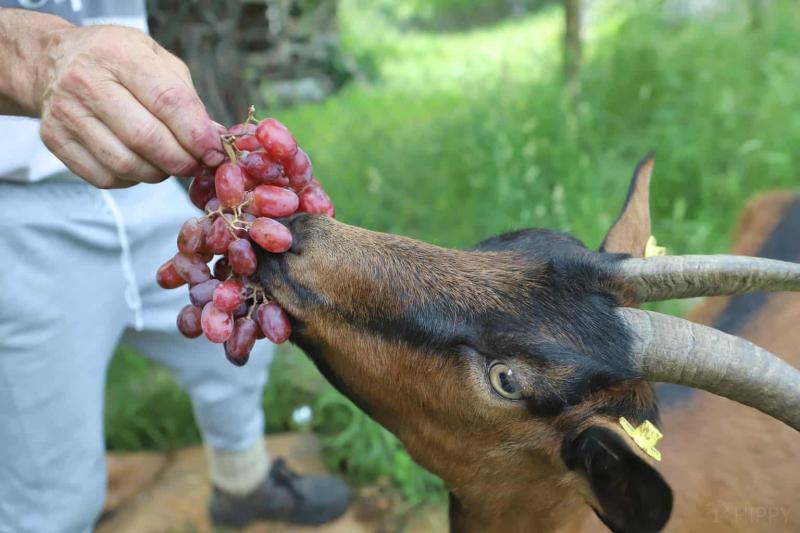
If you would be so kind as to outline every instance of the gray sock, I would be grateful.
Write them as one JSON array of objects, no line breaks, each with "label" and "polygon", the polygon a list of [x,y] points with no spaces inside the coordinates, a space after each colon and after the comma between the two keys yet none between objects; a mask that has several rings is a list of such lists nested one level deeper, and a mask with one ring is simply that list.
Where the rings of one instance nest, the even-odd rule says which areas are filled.
[{"label": "gray sock", "polygon": [[216,487],[232,495],[243,496],[251,493],[263,482],[268,471],[270,461],[264,443],[262,439],[258,439],[253,445],[248,448],[238,451],[218,450],[206,445],[205,449],[209,467],[211,480]]}]

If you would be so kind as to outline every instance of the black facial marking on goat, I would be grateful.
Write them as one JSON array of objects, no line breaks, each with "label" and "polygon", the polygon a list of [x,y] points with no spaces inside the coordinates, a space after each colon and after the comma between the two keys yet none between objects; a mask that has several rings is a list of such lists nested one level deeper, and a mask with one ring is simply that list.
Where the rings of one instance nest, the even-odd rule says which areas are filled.
[{"label": "black facial marking on goat", "polygon": [[[528,398],[529,411],[541,415],[551,415],[560,414],[567,407],[579,404],[591,394],[610,387],[624,380],[636,379],[636,375],[620,365],[612,366],[598,359],[574,351],[556,343],[542,343],[533,350],[535,361],[534,365],[540,367],[543,371],[534,395]],[[561,376],[555,383],[553,376]]]},{"label": "black facial marking on goat", "polygon": [[[568,235],[547,230],[531,229],[491,238],[472,249],[477,252],[490,252],[504,255],[508,263],[514,263],[520,283],[527,284],[529,290],[520,292],[516,284],[500,297],[506,300],[501,307],[488,302],[480,302],[471,309],[459,306],[444,292],[419,303],[401,287],[394,288],[399,299],[407,305],[399,315],[382,314],[363,317],[349,316],[343,317],[369,332],[391,341],[402,341],[421,349],[448,352],[466,344],[489,356],[524,351],[528,341],[541,335],[571,344],[580,351],[620,368],[626,366],[625,354],[629,351],[627,332],[613,313],[615,298],[608,290],[609,283],[599,262],[615,260],[617,256],[591,253],[576,239]],[[526,332],[512,337],[505,336],[506,332]],[[439,265],[420,265],[420,269],[435,268]],[[385,274],[375,271],[377,277]]]},{"label": "black facial marking on goat", "polygon": [[288,284],[293,292],[307,304],[318,306],[324,303],[318,294],[298,282],[293,277],[288,275],[285,256],[282,254],[277,254],[268,252],[259,246],[254,247],[256,253],[259,267],[258,274],[261,285],[266,287],[270,286],[273,278],[279,278],[282,283]]}]

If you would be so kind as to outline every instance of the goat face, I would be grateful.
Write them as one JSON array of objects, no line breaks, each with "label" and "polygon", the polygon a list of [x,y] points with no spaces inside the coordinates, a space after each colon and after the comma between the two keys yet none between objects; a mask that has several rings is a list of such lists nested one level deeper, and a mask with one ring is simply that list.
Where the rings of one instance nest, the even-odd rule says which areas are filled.
[{"label": "goat face", "polygon": [[[262,254],[259,261],[262,283],[293,319],[293,340],[310,356],[326,377],[356,404],[398,436],[418,462],[443,478],[458,500],[497,499],[496,509],[529,503],[532,488],[567,484],[615,523],[642,523],[646,514],[664,523],[671,507],[671,493],[658,474],[625,443],[616,423],[621,415],[636,423],[657,418],[652,388],[629,371],[630,334],[614,313],[620,288],[602,269],[612,256],[590,252],[577,239],[548,230],[528,230],[492,238],[467,251],[445,249],[403,237],[372,232],[320,216],[301,214],[285,220],[295,239],[292,249],[284,255]],[[634,504],[641,480],[656,497],[646,502],[646,509]],[[619,478],[593,483],[588,467],[615,472]],[[634,480],[622,471],[634,468],[645,472]],[[611,487],[624,479],[629,487]]]},{"label": "goat face", "polygon": [[[650,231],[648,192],[652,158],[638,166],[623,213],[607,235],[601,252],[591,252],[569,235],[545,230],[527,230],[494,237],[467,251],[446,249],[409,239],[353,227],[322,216],[300,214],[285,221],[294,236],[293,248],[286,254],[259,253],[259,273],[262,283],[293,321],[292,340],[308,354],[332,384],[401,439],[412,456],[422,465],[443,478],[454,497],[452,522],[467,529],[552,530],[580,517],[575,508],[585,500],[614,531],[659,531],[671,513],[672,491],[617,422],[623,416],[634,425],[658,419],[653,389],[643,378],[666,381],[674,378],[639,353],[652,351],[626,317],[645,311],[620,313],[619,306],[634,304],[653,292],[651,274],[634,257],[642,257]],[[684,263],[673,273],[655,263],[655,277],[681,293],[656,292],[675,297],[730,291],[712,269],[689,273]],[[660,339],[677,339],[679,347],[660,351],[679,375],[707,377],[706,368],[691,372],[675,355],[687,352],[696,365],[713,358],[711,353],[695,354],[695,339],[717,340],[707,332],[676,333],[653,326],[650,313],[644,330]],[[775,275],[786,288],[800,289],[797,265],[780,266]],[[789,404],[771,403],[772,412],[794,412],[794,381],[784,384]],[[746,272],[723,270],[737,279],[736,291],[760,289],[737,281],[754,279],[752,264]],[[632,265],[639,282],[619,275],[621,263]],[[754,383],[746,399],[759,408],[756,396],[765,385]],[[764,375],[790,375],[784,368]],[[765,279],[764,286],[775,287],[773,278]],[[783,420],[798,424],[792,414]],[[664,278],[674,274],[680,284]]]}]

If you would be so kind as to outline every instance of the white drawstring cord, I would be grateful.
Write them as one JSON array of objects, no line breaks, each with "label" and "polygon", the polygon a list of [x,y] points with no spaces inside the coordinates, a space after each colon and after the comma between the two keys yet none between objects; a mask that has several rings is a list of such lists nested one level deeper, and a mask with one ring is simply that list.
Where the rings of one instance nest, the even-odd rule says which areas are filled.
[{"label": "white drawstring cord", "polygon": [[100,190],[101,195],[114,218],[121,249],[120,259],[123,273],[126,283],[126,288],[124,292],[124,296],[127,304],[134,314],[134,327],[136,331],[142,331],[144,328],[142,304],[135,273],[132,263],[132,256],[127,232],[123,215],[111,193],[107,190]]}]

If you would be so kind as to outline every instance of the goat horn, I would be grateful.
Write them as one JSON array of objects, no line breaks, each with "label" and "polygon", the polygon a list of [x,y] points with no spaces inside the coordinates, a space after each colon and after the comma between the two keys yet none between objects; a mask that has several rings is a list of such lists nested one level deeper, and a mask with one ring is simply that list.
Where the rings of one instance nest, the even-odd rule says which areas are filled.
[{"label": "goat horn", "polygon": [[646,380],[680,384],[707,391],[755,408],[785,423],[800,432],[800,371],[773,354],[741,338],[683,319],[648,311],[628,308],[618,308],[618,314],[633,333],[633,366]]},{"label": "goat horn", "polygon": [[630,285],[638,302],[644,302],[717,295],[732,295],[753,292],[800,291],[800,264],[763,258],[728,255],[688,255],[660,257],[624,259],[614,264],[614,272]]}]

